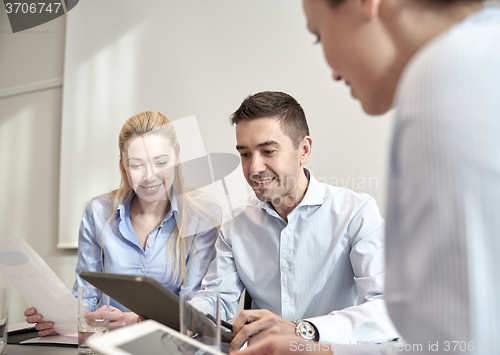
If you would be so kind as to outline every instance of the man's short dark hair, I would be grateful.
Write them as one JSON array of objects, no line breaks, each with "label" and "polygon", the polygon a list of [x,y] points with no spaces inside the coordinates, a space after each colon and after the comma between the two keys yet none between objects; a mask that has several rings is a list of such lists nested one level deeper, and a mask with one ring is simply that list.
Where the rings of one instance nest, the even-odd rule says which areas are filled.
[{"label": "man's short dark hair", "polygon": [[299,103],[291,96],[282,92],[265,91],[247,97],[236,111],[230,117],[231,124],[236,125],[243,120],[250,120],[260,118],[278,116],[283,130],[286,135],[291,138],[293,145],[297,148],[304,137],[309,135],[309,130],[304,112]]}]

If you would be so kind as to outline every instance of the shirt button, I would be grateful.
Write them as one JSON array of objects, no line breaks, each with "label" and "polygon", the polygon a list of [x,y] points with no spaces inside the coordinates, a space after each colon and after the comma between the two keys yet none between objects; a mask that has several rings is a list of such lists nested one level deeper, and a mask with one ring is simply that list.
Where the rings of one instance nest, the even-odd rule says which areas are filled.
[{"label": "shirt button", "polygon": [[160,227],[161,228],[165,225],[163,224],[161,224]]},{"label": "shirt button", "polygon": [[144,273],[146,269],[144,268],[146,267],[144,267],[140,270]]},{"label": "shirt button", "polygon": [[283,265],[284,269],[286,269],[290,266],[288,265],[290,264],[286,263]]},{"label": "shirt button", "polygon": [[289,232],[290,231],[286,230],[285,229],[284,234],[288,234]]},{"label": "shirt button", "polygon": [[147,245],[149,249],[150,248],[152,247],[152,243],[150,243]]},{"label": "shirt button", "polygon": [[290,301],[290,297],[286,297],[285,300],[285,302],[289,302]]}]

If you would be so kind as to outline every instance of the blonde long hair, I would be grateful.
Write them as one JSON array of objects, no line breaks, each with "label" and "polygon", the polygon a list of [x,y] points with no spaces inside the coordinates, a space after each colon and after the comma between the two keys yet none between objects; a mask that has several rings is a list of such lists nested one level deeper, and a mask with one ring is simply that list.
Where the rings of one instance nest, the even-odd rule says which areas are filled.
[{"label": "blonde long hair", "polygon": [[[167,248],[167,261],[172,259],[174,281],[177,286],[185,284],[187,280],[186,261],[186,248],[192,253],[191,247],[187,243],[189,217],[198,216],[207,224],[218,230],[220,223],[216,216],[197,201],[207,195],[198,191],[187,188],[184,182],[181,165],[177,164],[174,170],[174,179],[172,187],[178,200],[179,214],[175,229],[170,237]],[[129,118],[122,127],[119,136],[120,165],[121,181],[118,189],[110,192],[111,202],[111,213],[106,228],[114,217],[115,212],[123,200],[131,197],[133,190],[129,183],[122,161],[127,142],[132,139],[148,134],[158,134],[166,137],[175,151],[176,157],[179,157],[180,149],[176,131],[170,119],[158,112],[145,111]],[[103,250],[105,229],[103,233],[103,239],[101,243],[101,259],[102,263]]]}]

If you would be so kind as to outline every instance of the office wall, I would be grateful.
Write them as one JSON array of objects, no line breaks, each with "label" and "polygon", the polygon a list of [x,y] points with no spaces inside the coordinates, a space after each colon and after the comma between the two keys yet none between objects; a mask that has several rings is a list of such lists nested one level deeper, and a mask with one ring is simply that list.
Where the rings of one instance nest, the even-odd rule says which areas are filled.
[{"label": "office wall", "polygon": [[[23,236],[49,265],[68,287],[72,286],[76,261],[76,251],[56,250],[58,228],[59,165],[61,120],[63,62],[65,29],[65,18],[60,18],[44,25],[13,35],[2,3],[0,7],[0,86],[0,122],[0,240]],[[12,287],[10,322],[15,323],[25,320],[22,314],[27,305],[17,291],[9,284],[4,276],[0,272],[0,287]]]}]

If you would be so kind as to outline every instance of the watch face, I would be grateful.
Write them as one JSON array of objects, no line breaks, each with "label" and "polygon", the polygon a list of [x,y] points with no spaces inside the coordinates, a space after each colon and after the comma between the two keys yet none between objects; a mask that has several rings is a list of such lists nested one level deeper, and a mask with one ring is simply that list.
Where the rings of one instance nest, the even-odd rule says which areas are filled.
[{"label": "watch face", "polygon": [[299,326],[299,331],[301,336],[306,339],[309,340],[314,340],[315,338],[315,331],[313,326],[309,323],[305,322],[301,322]]}]

